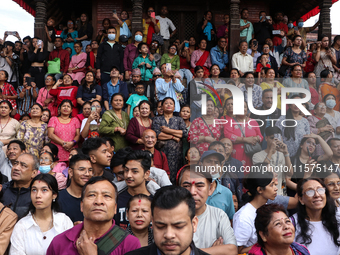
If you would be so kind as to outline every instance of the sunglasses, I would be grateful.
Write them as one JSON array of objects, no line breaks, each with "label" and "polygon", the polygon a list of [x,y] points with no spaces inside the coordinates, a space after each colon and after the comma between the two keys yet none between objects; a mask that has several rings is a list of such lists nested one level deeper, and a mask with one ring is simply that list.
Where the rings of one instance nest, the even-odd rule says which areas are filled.
[{"label": "sunglasses", "polygon": [[153,77],[161,77],[163,75],[159,74],[157,75],[153,75]]}]

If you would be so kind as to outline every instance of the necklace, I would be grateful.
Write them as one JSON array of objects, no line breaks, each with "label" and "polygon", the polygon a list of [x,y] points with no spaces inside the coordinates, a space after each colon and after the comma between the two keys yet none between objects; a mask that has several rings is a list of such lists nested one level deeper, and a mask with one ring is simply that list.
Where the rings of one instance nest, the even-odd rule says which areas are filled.
[{"label": "necklace", "polygon": [[[53,222],[53,216],[52,214],[52,218],[50,223],[49,226],[48,230],[46,232],[52,228]],[[32,216],[34,220],[39,227],[40,229],[40,227],[36,219],[34,214],[32,214]],[[47,238],[46,235],[43,235],[43,239],[45,240]],[[41,230],[41,229],[39,230],[43,233]]]},{"label": "necklace", "polygon": [[2,134],[5,127],[6,127],[9,122],[11,118],[8,118],[8,120],[6,124],[2,127],[1,123],[1,119],[0,122],[1,132]]},{"label": "necklace", "polygon": [[[146,128],[143,123],[143,119],[141,118],[140,117],[142,125],[145,129]],[[150,119],[148,119],[148,123],[149,123],[148,127],[150,127],[151,123],[150,124]]]}]

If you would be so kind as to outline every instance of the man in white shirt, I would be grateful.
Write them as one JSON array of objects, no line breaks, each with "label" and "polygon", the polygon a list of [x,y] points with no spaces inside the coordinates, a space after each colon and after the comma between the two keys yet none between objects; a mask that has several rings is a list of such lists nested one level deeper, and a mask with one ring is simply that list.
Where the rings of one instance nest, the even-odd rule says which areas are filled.
[{"label": "man in white shirt", "polygon": [[[166,17],[168,13],[168,11],[167,6],[162,6],[161,11],[161,15],[156,16],[156,19],[159,20],[160,26],[160,35],[163,37],[164,43],[161,48],[162,54],[167,53],[170,43],[170,38],[175,34],[177,30],[173,23],[170,19]],[[172,32],[170,35],[170,28]]]},{"label": "man in white shirt", "polygon": [[230,254],[237,255],[236,239],[227,214],[219,208],[207,205],[206,203],[208,196],[213,193],[213,187],[211,175],[207,172],[203,173],[195,170],[190,170],[190,167],[185,167],[180,174],[178,180],[179,185],[190,191],[195,201],[195,215],[198,219],[197,231],[194,234],[193,240],[196,246],[205,252],[213,255],[222,254]]},{"label": "man in white shirt", "polygon": [[232,68],[235,68],[239,70],[241,78],[246,72],[253,72],[253,58],[251,55],[247,54],[248,44],[246,41],[241,41],[239,44],[239,49],[240,51],[234,54],[232,58]]}]

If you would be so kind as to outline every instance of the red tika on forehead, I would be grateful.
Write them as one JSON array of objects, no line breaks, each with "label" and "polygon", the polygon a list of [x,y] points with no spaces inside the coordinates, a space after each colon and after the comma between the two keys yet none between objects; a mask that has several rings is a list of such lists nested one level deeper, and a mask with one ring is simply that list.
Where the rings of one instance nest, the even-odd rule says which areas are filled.
[{"label": "red tika on forehead", "polygon": [[192,185],[195,185],[195,181],[192,181]]}]

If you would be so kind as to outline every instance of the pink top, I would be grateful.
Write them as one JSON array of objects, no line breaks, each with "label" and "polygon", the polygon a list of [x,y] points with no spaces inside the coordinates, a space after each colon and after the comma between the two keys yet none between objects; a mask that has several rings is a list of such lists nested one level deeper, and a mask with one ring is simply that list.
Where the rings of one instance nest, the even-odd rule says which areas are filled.
[{"label": "pink top", "polygon": [[[39,91],[38,96],[36,100],[36,102],[40,104],[41,106],[46,107],[49,105],[45,105],[44,101],[47,99],[54,99],[54,97],[53,96],[49,94],[49,92],[46,88],[46,87],[39,89]],[[53,104],[54,100],[52,100],[50,104]]]},{"label": "pink top", "polygon": [[[80,69],[84,67],[85,67],[86,62],[87,58],[87,54],[83,52],[78,55],[73,55],[70,62],[69,67],[69,68],[73,68],[77,66]],[[75,73],[69,73],[73,80],[77,80],[80,85],[82,80],[85,76],[85,72],[77,72]]]},{"label": "pink top", "polygon": [[[78,128],[80,131],[80,123],[78,119],[76,118],[72,118],[70,122],[68,124],[64,124],[60,122],[58,118],[55,116],[50,119],[50,120],[48,124],[48,128],[54,128],[54,134],[58,136],[61,139],[67,142],[74,140]],[[58,147],[59,151],[58,155],[59,159],[59,161],[68,161],[69,159],[69,152],[64,149],[60,144],[57,144],[52,141],[52,143],[56,145]],[[77,145],[73,146],[77,148]]]},{"label": "pink top", "polygon": [[[200,58],[203,54],[203,53],[205,53],[200,50],[197,50],[193,51],[193,52],[191,56],[191,67],[194,68],[196,67],[196,64]],[[204,66],[208,68],[208,69],[210,68],[212,64],[211,65],[210,53],[205,63],[204,62]]]}]

